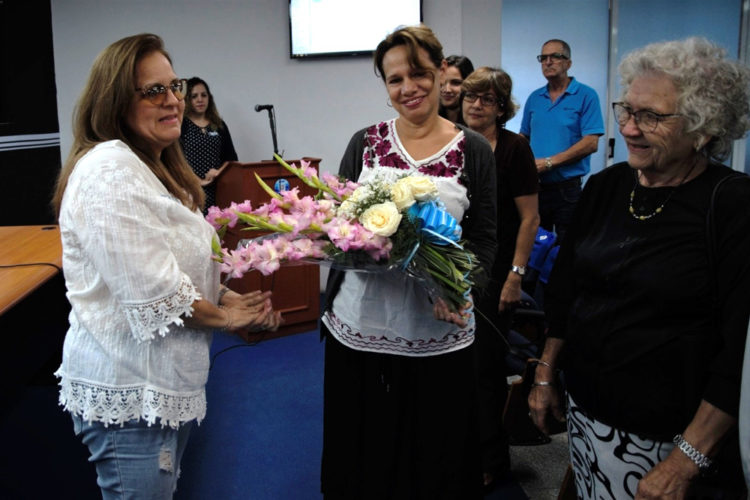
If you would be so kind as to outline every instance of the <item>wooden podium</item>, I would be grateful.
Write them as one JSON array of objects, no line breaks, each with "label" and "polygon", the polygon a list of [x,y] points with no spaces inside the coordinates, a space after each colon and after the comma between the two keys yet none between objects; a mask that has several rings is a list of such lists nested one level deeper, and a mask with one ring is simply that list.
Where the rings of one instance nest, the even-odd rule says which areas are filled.
[{"label": "wooden podium", "polygon": [[[257,271],[253,271],[238,279],[232,279],[226,285],[241,294],[254,290],[271,290],[274,308],[281,311],[284,322],[277,332],[257,334],[258,340],[293,334],[317,329],[320,303],[319,267],[313,264],[282,264],[281,269],[269,276],[263,276]],[[222,172],[217,179],[217,205],[222,208],[228,207],[232,202],[240,203],[246,200],[251,200],[253,207],[258,207],[270,200],[270,196],[261,188],[255,177],[256,172],[272,189],[280,179],[287,180],[290,189],[299,188],[300,197],[317,194],[316,190],[308,186],[275,161],[263,161],[252,163],[231,162]],[[224,238],[224,247],[235,248],[241,239],[256,237],[265,233],[253,231],[241,231],[236,228],[229,228]],[[302,158],[317,170],[321,161],[316,158]],[[300,160],[284,160],[291,164],[300,167]]]}]

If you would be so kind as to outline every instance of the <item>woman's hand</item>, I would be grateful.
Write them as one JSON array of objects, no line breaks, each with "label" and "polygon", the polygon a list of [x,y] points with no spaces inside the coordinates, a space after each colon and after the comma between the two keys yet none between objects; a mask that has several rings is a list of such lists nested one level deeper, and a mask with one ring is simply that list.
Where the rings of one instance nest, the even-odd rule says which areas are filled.
[{"label": "woman's hand", "polygon": [[[668,499],[680,499],[685,498],[691,481],[700,473],[697,465],[676,446],[670,453],[665,460],[659,463],[639,481],[635,499],[663,498]],[[682,433],[683,438],[692,446],[709,458],[716,454],[726,433],[736,425],[736,418],[704,400],[702,400],[696,413],[691,421]]]},{"label": "woman's hand", "polygon": [[502,313],[507,309],[520,302],[522,295],[522,279],[520,275],[510,271],[502,288],[498,305],[498,312]]},{"label": "woman's hand", "polygon": [[636,500],[655,499],[681,499],[685,498],[691,482],[699,473],[698,467],[683,453],[676,447],[664,461],[660,462],[639,481],[635,498]]},{"label": "woman's hand", "polygon": [[225,165],[220,168],[221,169],[216,169],[212,168],[206,173],[203,179],[201,179],[201,185],[206,186],[212,184],[217,176],[221,173]]},{"label": "woman's hand", "polygon": [[248,307],[257,306],[263,303],[266,299],[270,299],[272,292],[256,290],[245,294],[240,294],[230,289],[225,288],[226,292],[222,296],[220,302],[220,306],[231,307]]},{"label": "woman's hand", "polygon": [[456,312],[451,311],[446,303],[443,299],[439,298],[435,301],[433,312],[436,319],[456,324],[461,327],[465,327],[468,323],[468,320],[471,314],[468,310],[473,304],[470,302],[466,302],[463,308]]},{"label": "woman's hand", "polygon": [[231,315],[231,325],[228,330],[237,334],[247,341],[247,337],[249,333],[267,330],[274,331],[281,325],[281,312],[273,311],[270,291],[254,291],[244,294],[228,291],[222,298],[221,302],[228,315]]},{"label": "woman's hand", "polygon": [[564,344],[564,340],[558,338],[550,337],[546,340],[541,359],[537,364],[534,373],[534,383],[547,383],[551,385],[543,385],[533,386],[529,394],[528,401],[532,422],[545,434],[549,434],[551,429],[546,425],[551,417],[561,422],[566,421],[562,402],[557,389],[554,384],[556,377],[555,363]]},{"label": "woman's hand", "polygon": [[554,418],[560,422],[565,422],[565,417],[563,408],[557,388],[553,385],[544,385],[542,386],[533,386],[529,394],[528,401],[532,422],[544,433],[548,435],[551,430],[547,424],[549,417]]}]

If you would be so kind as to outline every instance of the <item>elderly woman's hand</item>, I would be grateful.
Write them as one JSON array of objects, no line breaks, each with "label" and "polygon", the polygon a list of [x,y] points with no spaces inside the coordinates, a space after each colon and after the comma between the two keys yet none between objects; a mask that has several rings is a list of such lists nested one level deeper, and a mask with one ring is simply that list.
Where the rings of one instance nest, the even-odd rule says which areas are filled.
[{"label": "elderly woman's hand", "polygon": [[639,481],[635,499],[639,500],[652,499],[681,499],[685,498],[691,482],[699,473],[698,467],[682,452],[675,448],[664,461],[660,462]]},{"label": "elderly woman's hand", "polygon": [[549,382],[549,385],[536,385],[531,388],[528,399],[530,414],[533,423],[544,433],[549,434],[551,430],[548,425],[548,420],[551,416],[560,422],[565,422],[565,415],[558,391],[554,384],[555,376],[555,371],[551,368],[541,363],[536,366],[535,375],[539,381]]}]

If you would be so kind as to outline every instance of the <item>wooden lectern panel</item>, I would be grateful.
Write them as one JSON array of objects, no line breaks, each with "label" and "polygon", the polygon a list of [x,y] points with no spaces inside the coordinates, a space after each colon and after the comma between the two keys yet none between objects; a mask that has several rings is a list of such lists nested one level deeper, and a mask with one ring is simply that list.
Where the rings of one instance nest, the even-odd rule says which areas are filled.
[{"label": "wooden lectern panel", "polygon": [[[270,338],[313,330],[317,328],[320,298],[319,269],[315,264],[285,264],[271,276],[264,276],[255,270],[238,279],[232,279],[226,285],[241,294],[254,290],[272,290],[274,308],[281,311],[284,324],[278,331],[272,334],[259,334],[257,338]],[[270,200],[270,196],[259,186],[254,174],[257,173],[271,188],[280,179],[285,179],[289,184],[289,189],[298,188],[301,196],[318,194],[316,190],[308,186],[275,161],[264,161],[252,163],[231,162],[217,179],[217,205],[223,208],[227,207],[233,202],[241,203],[246,200],[251,200],[253,206],[258,207]],[[234,248],[241,239],[250,238],[264,234],[260,232],[241,231],[236,228],[229,228],[224,240],[224,246]],[[305,158],[317,171],[320,159],[312,158]],[[285,161],[300,167],[299,160]]]}]

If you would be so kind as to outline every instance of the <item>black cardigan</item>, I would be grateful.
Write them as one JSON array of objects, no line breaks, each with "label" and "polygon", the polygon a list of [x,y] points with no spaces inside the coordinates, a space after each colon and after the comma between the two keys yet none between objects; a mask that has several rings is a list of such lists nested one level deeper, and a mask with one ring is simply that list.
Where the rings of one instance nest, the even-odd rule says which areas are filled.
[{"label": "black cardigan", "polygon": [[[464,154],[465,160],[462,181],[466,186],[470,205],[461,222],[463,238],[467,240],[467,245],[478,257],[482,268],[487,274],[491,271],[497,249],[496,228],[496,181],[495,162],[491,147],[484,137],[461,125],[455,125],[464,131],[466,139]],[[355,133],[350,140],[340,164],[339,175],[354,181],[358,179],[363,166],[364,143],[367,127]],[[345,271],[331,268],[327,282],[324,311],[330,308],[344,278]]]}]

